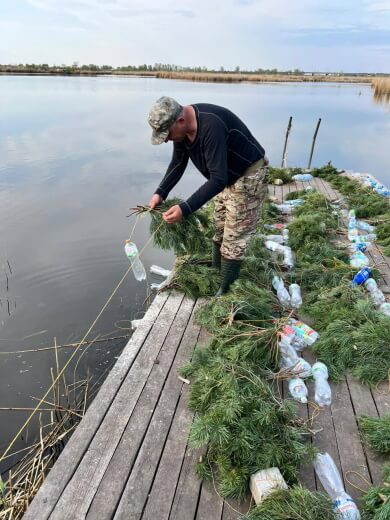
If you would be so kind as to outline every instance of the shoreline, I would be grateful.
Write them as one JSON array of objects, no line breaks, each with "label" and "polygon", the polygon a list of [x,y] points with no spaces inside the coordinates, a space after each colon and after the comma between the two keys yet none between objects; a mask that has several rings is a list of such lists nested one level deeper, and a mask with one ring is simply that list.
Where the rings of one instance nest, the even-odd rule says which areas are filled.
[{"label": "shoreline", "polygon": [[238,83],[332,83],[359,84],[372,84],[373,80],[381,78],[383,76],[371,75],[323,75],[312,73],[305,75],[281,74],[261,74],[213,73],[201,72],[197,73],[187,72],[141,71],[78,71],[73,72],[51,71],[14,71],[0,71],[0,76],[47,76],[92,77],[116,76],[125,77],[147,77],[161,79],[183,80],[195,82]]}]

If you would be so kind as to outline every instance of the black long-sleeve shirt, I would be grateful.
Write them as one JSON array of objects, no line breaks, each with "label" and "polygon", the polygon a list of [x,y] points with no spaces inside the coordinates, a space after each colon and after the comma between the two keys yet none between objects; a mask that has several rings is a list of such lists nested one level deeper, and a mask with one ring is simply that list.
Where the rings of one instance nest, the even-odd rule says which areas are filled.
[{"label": "black long-sleeve shirt", "polygon": [[195,139],[192,143],[187,139],[180,142],[174,142],[172,159],[165,175],[156,192],[165,199],[182,176],[190,158],[194,164],[207,180],[188,200],[180,204],[184,217],[198,209],[227,186],[232,184],[243,175],[247,168],[264,157],[265,151],[246,126],[237,116],[227,109],[216,105],[200,103],[192,105],[195,111],[197,122],[197,133]]}]

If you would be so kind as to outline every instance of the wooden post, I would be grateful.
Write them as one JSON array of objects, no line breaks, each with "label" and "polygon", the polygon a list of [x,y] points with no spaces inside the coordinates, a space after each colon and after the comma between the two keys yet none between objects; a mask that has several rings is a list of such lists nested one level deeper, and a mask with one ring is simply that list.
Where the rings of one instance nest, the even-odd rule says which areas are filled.
[{"label": "wooden post", "polygon": [[309,161],[308,164],[308,169],[312,168],[311,167],[311,164],[314,148],[317,135],[321,121],[321,118],[319,118],[315,131],[313,138],[312,144]]},{"label": "wooden post", "polygon": [[281,166],[282,168],[286,167],[287,159],[287,143],[288,139],[292,124],[292,116],[290,116],[286,132],[286,134],[283,152],[282,157],[282,161]]}]

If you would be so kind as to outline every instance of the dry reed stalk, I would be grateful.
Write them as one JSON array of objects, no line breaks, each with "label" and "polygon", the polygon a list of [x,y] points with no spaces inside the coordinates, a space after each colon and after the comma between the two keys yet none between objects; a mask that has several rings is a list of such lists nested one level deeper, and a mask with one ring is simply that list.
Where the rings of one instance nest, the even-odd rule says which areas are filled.
[{"label": "dry reed stalk", "polygon": [[374,100],[378,102],[385,102],[390,103],[390,78],[377,78],[373,80],[371,85],[374,90]]}]

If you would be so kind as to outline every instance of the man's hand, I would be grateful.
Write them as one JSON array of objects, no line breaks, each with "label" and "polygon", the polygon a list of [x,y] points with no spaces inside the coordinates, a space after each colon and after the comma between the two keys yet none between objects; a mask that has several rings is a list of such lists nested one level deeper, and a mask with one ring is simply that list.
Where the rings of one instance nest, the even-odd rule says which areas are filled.
[{"label": "man's hand", "polygon": [[163,202],[163,200],[161,196],[157,194],[154,194],[151,199],[149,203],[149,207],[152,209],[159,205]]},{"label": "man's hand", "polygon": [[179,205],[175,205],[170,208],[170,209],[163,213],[163,218],[166,222],[170,224],[179,222],[182,220],[183,216],[182,211]]}]

